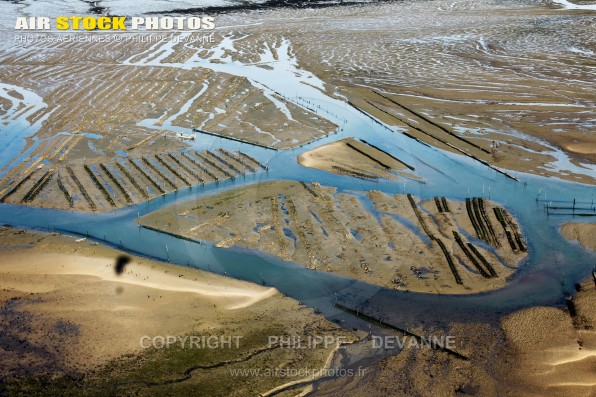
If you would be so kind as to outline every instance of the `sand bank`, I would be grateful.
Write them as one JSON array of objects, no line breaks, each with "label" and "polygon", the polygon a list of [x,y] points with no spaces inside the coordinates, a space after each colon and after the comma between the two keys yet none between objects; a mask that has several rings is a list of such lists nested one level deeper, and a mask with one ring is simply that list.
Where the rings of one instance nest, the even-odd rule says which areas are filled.
[{"label": "sand bank", "polygon": [[589,249],[596,252],[596,224],[587,224],[571,223],[567,223],[561,226],[561,232],[566,239],[577,241],[580,243],[582,247]]},{"label": "sand bank", "polygon": [[453,335],[456,341],[457,350],[470,359],[465,360],[434,350],[404,350],[400,354],[384,359],[380,363],[366,367],[366,375],[361,377],[338,379],[327,382],[318,389],[317,396],[336,396],[363,397],[372,395],[427,396],[443,395],[510,396],[531,397],[552,396],[557,397],[578,396],[587,397],[592,396],[596,387],[596,376],[594,370],[596,363],[596,314],[593,309],[596,302],[596,291],[592,280],[586,280],[574,300],[577,313],[572,317],[566,307],[535,307],[515,312],[503,318],[500,323],[454,323],[449,326],[448,334]]},{"label": "sand bank", "polygon": [[519,395],[538,396],[542,395],[563,396],[591,396],[596,388],[596,332],[593,328],[596,324],[596,313],[594,309],[596,302],[596,291],[592,279],[581,284],[581,291],[577,293],[573,305],[577,313],[570,315],[570,311],[555,308],[537,307],[517,312],[503,320],[502,326],[515,354],[512,371],[515,380],[527,391]]},{"label": "sand bank", "polygon": [[298,156],[298,163],[305,167],[319,169],[341,175],[349,175],[361,178],[368,179],[386,178],[387,179],[397,179],[398,175],[406,176],[410,178],[417,178],[412,173],[412,167],[406,164],[392,156],[364,142],[354,138],[346,138],[335,142],[321,146]]},{"label": "sand bank", "polygon": [[[176,387],[199,390],[201,385],[212,388],[214,395],[241,395],[249,389],[264,392],[296,378],[274,377],[263,379],[224,376],[229,367],[248,366],[294,365],[316,368],[324,365],[333,347],[308,351],[286,351],[268,347],[268,336],[273,335],[330,335],[343,331],[293,300],[282,296],[276,290],[188,268],[168,265],[133,256],[120,276],[114,270],[115,259],[122,252],[90,242],[56,234],[31,233],[2,227],[0,251],[0,319],[0,385],[15,392],[31,386],[35,396],[38,377],[50,373],[54,380],[43,387],[46,393],[53,387],[65,387],[74,394],[117,387],[123,393],[133,391],[153,395],[160,386],[148,386],[144,383],[131,383],[130,378],[152,381],[177,377],[191,366],[231,361],[217,370],[200,370]],[[140,342],[142,336],[152,337],[166,335],[222,336],[238,335],[242,337],[239,349],[210,350],[174,349],[142,349]],[[71,384],[69,379],[86,374],[85,383]],[[255,357],[244,363],[243,356]],[[213,371],[223,371],[215,377]]]}]

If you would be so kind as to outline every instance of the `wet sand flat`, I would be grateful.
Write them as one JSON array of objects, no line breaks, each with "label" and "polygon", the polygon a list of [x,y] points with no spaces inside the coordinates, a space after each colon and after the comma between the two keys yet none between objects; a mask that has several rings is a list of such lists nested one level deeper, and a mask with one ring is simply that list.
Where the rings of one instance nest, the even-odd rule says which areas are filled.
[{"label": "wet sand flat", "polygon": [[561,228],[561,232],[566,239],[580,242],[581,246],[592,251],[596,251],[596,224],[587,224],[569,223],[565,223]]},{"label": "wet sand flat", "polygon": [[[140,221],[142,225],[189,238],[209,241],[222,248],[237,247],[256,249],[302,265],[313,270],[333,272],[385,287],[432,293],[470,293],[494,289],[505,285],[507,277],[515,271],[517,265],[526,255],[525,244],[514,220],[505,211],[485,200],[476,199],[467,203],[455,202],[441,198],[422,202],[414,196],[384,194],[378,191],[364,192],[337,192],[335,188],[312,183],[288,181],[276,181],[256,184],[228,191],[209,197],[174,205],[144,216]],[[504,211],[503,225],[499,220],[493,208]],[[479,243],[468,236],[484,241]],[[474,218],[474,223],[469,219],[470,213]]]}]

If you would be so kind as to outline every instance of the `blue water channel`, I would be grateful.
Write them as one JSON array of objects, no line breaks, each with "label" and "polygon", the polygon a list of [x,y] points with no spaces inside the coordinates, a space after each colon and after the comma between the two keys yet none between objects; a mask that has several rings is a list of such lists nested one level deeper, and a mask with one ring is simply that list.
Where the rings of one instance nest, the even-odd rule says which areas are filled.
[{"label": "blue water channel", "polygon": [[[332,303],[339,300],[351,307],[357,307],[376,316],[403,326],[418,324],[445,324],[451,321],[496,320],[502,315],[527,306],[557,304],[562,302],[564,292],[572,292],[574,283],[586,278],[596,263],[596,255],[562,238],[558,229],[563,222],[593,222],[594,218],[546,215],[542,198],[590,203],[596,193],[596,187],[536,176],[512,172],[520,181],[515,181],[472,159],[440,150],[420,143],[387,126],[373,122],[370,118],[345,104],[311,97],[312,102],[342,117],[346,121],[342,130],[299,148],[277,151],[199,133],[192,147],[197,150],[220,148],[243,151],[267,165],[270,170],[234,179],[181,190],[143,203],[101,214],[89,214],[4,204],[0,205],[0,223],[48,231],[59,231],[96,240],[135,254],[205,270],[274,287],[283,293],[319,310],[331,319],[341,313]],[[467,197],[484,196],[506,207],[516,218],[528,243],[529,257],[522,262],[521,269],[512,276],[510,284],[498,290],[474,295],[440,295],[391,290],[321,271],[310,270],[258,251],[238,248],[221,249],[208,242],[192,242],[137,226],[137,218],[172,204],[188,200],[201,201],[202,197],[246,185],[274,180],[316,181],[323,185],[334,186],[341,192],[379,190],[387,194],[410,193],[422,199],[443,196],[453,200],[463,200]],[[362,138],[414,166],[420,181],[409,179],[398,181],[383,180],[376,182],[341,176],[300,166],[295,159],[298,155],[321,145],[349,136]],[[3,154],[1,163],[9,160]]]}]

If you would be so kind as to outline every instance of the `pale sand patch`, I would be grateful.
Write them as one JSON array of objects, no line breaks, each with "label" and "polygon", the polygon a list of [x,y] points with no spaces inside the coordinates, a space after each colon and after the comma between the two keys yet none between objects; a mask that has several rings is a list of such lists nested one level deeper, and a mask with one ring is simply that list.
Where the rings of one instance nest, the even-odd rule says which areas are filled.
[{"label": "pale sand patch", "polygon": [[[76,337],[61,336],[62,341],[50,349],[59,352],[61,359],[60,366],[85,370],[101,365],[123,354],[140,352],[140,337],[146,335],[183,335],[199,324],[209,324],[208,329],[225,329],[226,318],[240,312],[234,309],[248,308],[276,295],[281,298],[275,289],[231,280],[190,269],[179,269],[153,263],[130,263],[121,276],[116,275],[113,266],[114,260],[107,256],[93,257],[54,253],[37,253],[26,251],[4,254],[0,258],[0,278],[3,289],[2,297],[20,296],[24,298],[15,311],[34,315],[24,326],[32,328],[25,336],[32,345],[44,347],[47,343],[47,330],[52,330],[59,324],[69,324]],[[2,355],[2,363],[18,360],[22,363],[23,358],[12,354],[10,350]],[[40,302],[28,300],[30,293],[40,297]],[[241,312],[240,317],[250,313]]]},{"label": "pale sand patch", "polygon": [[396,179],[396,172],[411,178],[416,178],[416,176],[408,172],[406,165],[387,154],[369,145],[354,138],[346,138],[335,142],[321,146],[298,156],[298,163],[305,167],[318,169],[337,174],[344,175],[348,171],[367,174],[381,178],[392,179]]},{"label": "pale sand patch", "polygon": [[[116,275],[114,268],[115,258],[123,253],[85,240],[75,243],[75,238],[54,234],[31,233],[0,227],[0,308],[0,332],[3,336],[0,351],[0,376],[29,375],[95,371],[123,356],[144,353],[140,341],[142,336],[193,335],[261,335],[265,343],[269,334],[302,333],[307,324],[324,320],[294,300],[283,296],[274,289],[189,268],[163,264],[143,258],[133,257],[121,275]],[[262,347],[259,338],[242,347],[248,351]],[[271,381],[271,388],[279,383]]]},{"label": "pale sand patch", "polygon": [[[264,288],[257,285],[233,286],[234,282],[222,281],[218,284],[213,283],[210,276],[206,281],[191,280],[165,273],[163,269],[156,270],[146,265],[138,263],[131,263],[126,266],[124,274],[117,275],[113,266],[114,259],[79,255],[68,255],[53,253],[43,254],[11,254],[4,256],[0,260],[0,266],[2,273],[27,275],[36,275],[43,274],[91,276],[106,281],[139,286],[161,291],[182,292],[191,293],[213,298],[226,298],[230,309],[245,308],[264,299],[274,296],[279,292],[274,288]],[[33,285],[17,281],[12,284],[9,280],[4,286],[25,292],[50,292],[56,289],[57,285]]]},{"label": "pale sand patch", "polygon": [[591,250],[596,251],[596,224],[587,224],[571,223],[567,223],[561,226],[561,232],[564,237],[569,240],[574,240],[579,242],[583,247]]},{"label": "pale sand patch", "polygon": [[596,333],[593,328],[594,318],[593,306],[596,296],[596,292],[591,280],[582,284],[582,291],[578,293],[575,299],[577,314],[573,320],[567,311],[550,307],[535,307],[517,312],[505,318],[501,324],[507,338],[511,344],[516,356],[512,371],[526,390],[519,395],[539,395],[566,396],[592,396],[596,382]]},{"label": "pale sand patch", "polygon": [[573,152],[580,154],[596,154],[596,147],[594,144],[590,143],[570,143],[565,145],[565,149],[568,151]]}]

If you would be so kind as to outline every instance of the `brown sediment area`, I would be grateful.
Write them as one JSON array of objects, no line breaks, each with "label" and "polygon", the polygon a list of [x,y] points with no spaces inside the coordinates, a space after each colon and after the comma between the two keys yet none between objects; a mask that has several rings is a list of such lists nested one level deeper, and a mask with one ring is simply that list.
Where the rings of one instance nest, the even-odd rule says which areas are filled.
[{"label": "brown sediment area", "polygon": [[[338,127],[313,111],[275,94],[266,93],[247,79],[198,67],[188,71],[176,66],[193,55],[183,44],[176,45],[173,53],[163,60],[163,66],[124,64],[126,60],[134,62],[145,57],[149,48],[147,43],[132,43],[128,46],[104,43],[94,46],[77,43],[59,43],[44,49],[34,49],[24,46],[18,57],[0,51],[3,83],[13,84],[39,95],[41,102],[28,106],[19,92],[7,89],[0,92],[4,125],[10,125],[20,119],[32,125],[39,122],[35,135],[26,139],[24,149],[8,160],[9,171],[0,178],[0,200],[4,202],[82,211],[102,211],[147,200],[152,197],[203,182],[189,176],[175,163],[173,168],[180,174],[163,172],[166,177],[149,172],[160,188],[133,169],[128,170],[143,192],[117,170],[111,170],[113,178],[100,167],[111,163],[148,158],[153,162],[157,154],[179,154],[188,148],[188,142],[177,136],[175,128],[181,128],[193,136],[198,129],[213,134],[274,149],[293,148],[327,135]],[[47,170],[53,174],[32,200],[21,200]],[[97,170],[97,184],[88,172],[78,175],[85,165]],[[67,168],[72,168],[79,181],[73,180]],[[86,64],[89,57],[97,61],[91,68]],[[139,125],[146,120],[152,121],[152,127]],[[68,59],[60,56],[65,51],[70,54]],[[18,191],[5,198],[16,187]]]},{"label": "brown sediment area", "polygon": [[[176,204],[145,216],[141,220],[142,225],[190,238],[212,241],[220,248],[234,246],[257,249],[315,270],[333,272],[385,287],[432,293],[473,293],[502,287],[526,253],[520,249],[514,251],[508,242],[505,232],[493,211],[496,205],[484,199],[486,214],[494,230],[494,239],[481,244],[469,240],[465,235],[476,236],[464,203],[441,200],[441,211],[432,200],[420,203],[418,198],[401,195],[389,196],[377,191],[338,193],[335,188],[292,181],[276,181],[242,187],[197,200]],[[366,210],[363,200],[368,200],[380,212],[378,216]],[[509,265],[504,267],[500,259]]]},{"label": "brown sediment area", "polygon": [[[593,102],[594,84],[587,71],[593,58],[569,50],[588,45],[592,12],[566,11],[529,4],[456,3],[450,2],[411,2],[308,11],[289,9],[242,15],[243,31],[231,33],[242,38],[226,56],[248,63],[260,63],[260,53],[283,36],[289,40],[301,66],[325,80],[328,94],[343,96],[360,109],[432,146],[473,157],[515,175],[515,171],[562,178],[576,182],[595,183],[594,176],[549,168],[554,159],[547,144],[561,147],[575,165],[596,163]],[[1,196],[23,183],[5,202],[89,211],[109,209],[145,199],[144,188],[155,183],[146,194],[151,197],[185,186],[184,180],[197,184],[227,178],[240,164],[228,160],[234,169],[205,154],[217,168],[191,153],[195,162],[182,156],[187,145],[168,133],[154,137],[155,130],[137,126],[140,119],[155,118],[160,126],[201,89],[200,80],[210,88],[172,123],[189,130],[203,123],[206,131],[280,148],[294,147],[330,132],[336,127],[317,115],[278,96],[293,117],[289,118],[246,79],[199,69],[122,65],[122,60],[158,57],[143,43],[102,45],[54,43],[46,49],[26,48],[1,53],[3,81],[14,82],[41,95],[48,106],[27,118],[32,123],[49,114],[37,136],[47,140],[0,182]],[[498,219],[492,203],[486,201],[487,219],[471,221],[464,203],[448,202],[450,212],[439,209],[436,202],[370,192],[367,197],[385,213],[376,221],[353,195],[311,184],[275,186],[264,184],[235,197],[220,195],[195,202],[195,207],[150,215],[145,220],[161,227],[172,220],[172,232],[209,239],[224,247],[236,245],[259,249],[322,271],[332,271],[386,286],[423,292],[462,293],[497,289],[515,269],[498,266],[493,251],[512,266],[525,256],[514,236],[516,225]],[[248,287],[246,301],[233,310],[222,297],[202,297],[203,286],[189,285],[166,276],[168,268],[152,274],[141,266],[152,262],[136,257],[129,273],[114,279],[109,270],[116,251],[95,254],[103,248],[85,243],[62,242],[63,237],[23,233],[11,237],[3,232],[3,243],[10,247],[0,259],[12,273],[2,275],[3,316],[9,319],[16,347],[25,343],[38,347],[47,334],[63,344],[46,346],[43,354],[27,352],[26,367],[66,371],[83,368],[84,354],[105,363],[119,350],[137,352],[103,323],[115,322],[145,332],[185,332],[191,327],[188,312],[224,330],[259,324],[303,328],[302,315],[319,319],[309,311],[276,295],[252,302]],[[461,335],[469,335],[461,348],[472,360],[463,362],[435,351],[409,352],[385,360],[357,384],[351,378],[334,381],[329,395],[592,395],[594,386],[594,344],[593,291],[584,283],[574,302],[577,312],[574,318],[558,308],[533,308],[509,315],[499,327],[483,324],[453,324]],[[238,386],[226,371],[194,377],[187,382],[195,387],[218,378],[224,394],[271,390],[276,384]],[[475,272],[465,234],[493,242],[475,246],[499,275],[489,279]],[[565,224],[561,233],[594,250],[593,225]],[[158,167],[156,154],[173,153],[186,167],[162,156],[181,176],[153,174],[143,157]],[[112,161],[120,149],[139,162],[142,172],[123,159],[132,181]],[[25,110],[18,92],[0,96],[1,114],[13,104],[19,113]],[[184,62],[197,51],[179,44],[164,62]],[[253,316],[238,315],[230,320],[229,312],[251,308]],[[446,259],[449,254],[462,281],[458,284]],[[416,227],[416,233],[390,215],[401,216]],[[83,166],[96,166],[98,185]],[[385,172],[363,162],[364,172]],[[456,242],[454,231],[460,234],[468,253]],[[58,263],[71,273],[51,273]],[[50,162],[39,170],[36,155]],[[100,140],[84,136],[83,132],[98,133]],[[122,306],[112,306],[113,296],[121,300]],[[91,271],[80,262],[106,271]],[[275,362],[296,362],[285,356]],[[93,343],[106,347],[99,354]],[[65,130],[77,136],[57,135]],[[105,165],[117,182],[100,165]]]},{"label": "brown sediment area", "polygon": [[[137,125],[143,120],[154,119],[156,128],[161,126],[173,116],[172,125],[188,129],[189,134],[195,127],[201,126],[205,130],[278,148],[292,148],[332,131],[337,127],[318,115],[281,97],[274,98],[286,107],[289,113],[285,115],[272,100],[246,78],[212,71],[201,67],[185,70],[175,66],[193,56],[181,43],[176,45],[172,54],[161,62],[162,66],[138,64],[124,64],[127,60],[133,63],[145,57],[150,43],[131,43],[125,46],[115,43],[105,43],[96,46],[77,43],[59,43],[46,51],[29,48],[25,45],[19,57],[4,57],[2,62],[3,82],[17,85],[40,95],[47,106],[29,116],[28,121],[32,123],[47,117],[36,136],[42,138],[51,138],[61,132],[99,134],[101,139],[94,142],[99,150],[109,147],[113,154],[143,139],[146,133],[153,133],[157,130]],[[89,56],[98,61],[91,68],[86,65]],[[20,99],[8,93],[5,99],[14,101]],[[67,50],[72,55],[67,58],[58,55]],[[205,86],[209,87],[202,95],[198,95]],[[123,133],[127,136],[114,143]]]},{"label": "brown sediment area", "polygon": [[[596,289],[592,280],[586,280],[579,288],[574,300],[575,313],[571,315],[569,309],[564,307],[534,307],[515,312],[503,318],[499,324],[462,322],[450,324],[447,330],[440,332],[453,336],[456,350],[468,358],[465,360],[442,351],[427,349],[405,349],[399,354],[382,360],[376,364],[366,367],[364,375],[332,380],[318,386],[315,396],[417,395],[422,396],[449,395],[469,395],[494,396],[513,395],[523,397],[556,396],[592,396],[596,385],[596,376],[594,370],[596,363],[596,316],[593,308],[596,303]],[[435,334],[433,330],[426,330],[424,334]]]},{"label": "brown sediment area", "polygon": [[400,161],[386,153],[368,144],[354,138],[346,138],[335,142],[321,146],[298,156],[298,163],[306,167],[320,169],[340,175],[350,175],[356,177],[367,179],[376,179],[380,178],[391,179],[398,179],[398,175],[416,178],[416,176],[410,173],[412,167]]},{"label": "brown sediment area", "polygon": [[[403,128],[409,136],[439,148],[473,158],[489,164],[493,167],[503,170],[513,177],[517,177],[517,172],[530,173],[545,176],[554,176],[583,183],[594,183],[594,179],[588,175],[577,174],[564,170],[554,170],[547,164],[557,159],[549,153],[551,149],[537,141],[524,138],[518,134],[511,134],[506,131],[511,127],[495,124],[457,124],[463,131],[452,129],[456,124],[443,116],[447,109],[441,107],[431,98],[426,100],[417,96],[413,98],[408,95],[402,95],[398,92],[383,92],[381,96],[377,91],[354,86],[346,93],[357,107],[387,124]],[[593,163],[591,148],[596,144],[591,135],[567,132],[564,137],[558,136],[555,141],[553,135],[547,136],[540,133],[533,134],[562,148],[572,155],[579,155],[572,162],[577,165],[584,163]],[[459,113],[470,112],[471,105],[449,103],[448,110],[459,118]],[[408,110],[424,111],[424,119]],[[396,103],[404,105],[406,109],[400,107]],[[427,95],[433,95],[430,91]],[[442,128],[450,132],[445,132]]]},{"label": "brown sediment area", "polygon": [[[83,239],[60,235],[24,231],[3,227],[0,231],[1,238],[0,277],[2,288],[0,292],[0,335],[0,383],[9,391],[29,389],[34,394],[41,392],[37,378],[50,374],[54,380],[85,374],[85,382],[70,386],[77,388],[105,391],[120,383],[120,392],[154,393],[156,389],[143,383],[175,378],[194,365],[208,365],[231,360],[219,369],[198,369],[177,387],[197,387],[197,381],[212,385],[214,391],[225,394],[219,383],[208,379],[217,376],[222,378],[229,368],[284,365],[293,366],[324,367],[334,346],[303,351],[268,347],[268,337],[290,335],[305,338],[309,335],[345,335],[348,342],[351,336],[297,302],[280,294],[274,289],[232,279],[193,269],[167,265],[143,258],[133,257],[120,276],[114,272],[114,262],[121,252]],[[239,348],[186,351],[141,349],[140,338],[145,335],[242,336]],[[267,379],[226,376],[227,387],[240,394],[255,389],[263,392],[297,378],[271,377]],[[254,357],[234,363],[235,358],[254,355]],[[44,391],[52,390],[52,382],[48,378]]]},{"label": "brown sediment area", "polygon": [[[591,130],[593,82],[585,77],[586,58],[562,47],[553,58],[548,37],[532,41],[532,57],[527,57],[526,42],[508,45],[528,36],[527,28],[548,19],[560,28],[552,31],[579,42],[569,48],[580,47],[586,35],[581,23],[560,23],[558,10],[521,5],[498,6],[482,3],[472,17],[466,10],[446,5],[448,11],[422,4],[386,4],[355,9],[341,7],[310,11],[308,21],[297,17],[303,10],[272,10],[245,16],[250,23],[239,32],[232,28],[225,34],[233,37],[235,50],[226,50],[226,57],[249,64],[258,64],[265,49],[277,60],[278,37],[287,37],[301,66],[326,82],[326,92],[426,143],[442,149],[469,156],[516,178],[518,171],[594,184],[594,178],[587,172],[579,175],[582,165],[594,164],[595,138]],[[27,44],[16,44],[18,55],[2,51],[2,80],[39,94],[45,104],[26,118],[31,124],[44,119],[35,138],[44,140],[22,162],[0,180],[0,192],[10,191],[40,166],[56,171],[49,181],[27,205],[71,208],[69,197],[73,197],[73,210],[92,211],[86,200],[78,200],[76,182],[70,182],[64,166],[96,165],[129,156],[135,158],[180,152],[188,146],[167,129],[166,121],[191,132],[194,127],[215,134],[280,149],[295,147],[335,131],[338,127],[324,118],[325,109],[314,109],[304,100],[286,98],[275,93],[268,96],[246,78],[218,73],[199,67],[188,70],[176,66],[195,55],[181,43],[158,65],[133,65],[138,60],[158,57],[160,49],[150,52],[148,43],[72,43],[58,42],[45,49],[29,48]],[[27,108],[17,91],[7,90],[0,94],[3,111],[14,109],[10,120],[3,116],[5,125],[15,121]],[[563,149],[577,170],[556,170],[551,164],[555,159],[548,145]],[[90,193],[97,211],[113,208],[101,190]],[[366,29],[347,31],[338,28],[361,18],[369,22]],[[414,24],[417,29],[395,29],[395,21],[385,17],[394,14],[402,15],[402,23]],[[334,172],[367,178],[371,176],[338,164]],[[130,187],[131,202],[146,200],[141,193]],[[138,123],[149,118],[156,121],[151,129]],[[483,47],[472,29],[483,29]],[[437,31],[437,24],[427,25],[434,17],[445,21]],[[214,44],[206,43],[201,56],[207,56]],[[117,208],[129,200],[112,197]],[[585,21],[585,12],[573,11],[579,21]],[[442,42],[446,36],[456,40],[457,45]],[[7,200],[12,203],[21,203],[18,195]],[[26,150],[36,143],[33,139],[27,139]],[[285,18],[283,29],[273,22]],[[222,16],[224,22],[234,21],[234,16]],[[121,189],[106,182],[116,194]],[[151,185],[140,176],[139,184]],[[547,33],[531,31],[533,37]],[[29,188],[40,179],[31,178]],[[492,30],[506,23],[507,29]],[[154,136],[163,127],[166,133]],[[68,52],[68,59],[59,55]]]},{"label": "brown sediment area", "polygon": [[[574,41],[575,48],[583,48],[589,40],[587,27],[594,11],[574,10],[568,13],[534,4],[501,4],[478,2],[473,15],[466,6],[440,1],[432,6],[428,3],[406,4],[382,4],[376,7],[362,7],[357,10],[338,9],[310,15],[310,21],[319,28],[315,33],[293,23],[284,24],[285,31],[297,31],[299,63],[328,83],[327,93],[347,99],[357,107],[390,125],[402,128],[406,133],[436,147],[461,154],[467,153],[513,173],[517,171],[593,184],[596,180],[590,173],[555,169],[548,164],[555,160],[548,145],[560,148],[575,166],[596,163],[595,152],[596,138],[593,132],[593,82],[588,78],[591,58],[572,52],[568,39]],[[452,131],[457,136],[450,136],[387,99],[376,95],[374,90]],[[362,29],[346,30],[339,27],[355,20],[367,20]],[[538,32],[533,26],[547,22],[557,25],[557,30]],[[567,44],[558,47],[556,57],[552,56],[551,40],[564,40]],[[463,138],[491,152],[486,153],[458,138]],[[500,142],[494,153],[491,147],[493,140]],[[425,133],[408,126],[404,121],[422,129]],[[391,19],[386,15],[401,15],[398,19]]]},{"label": "brown sediment area", "polygon": [[[171,192],[190,187],[237,177],[249,173],[263,172],[264,167],[256,159],[246,158],[244,153],[218,150],[207,150],[199,152],[192,150],[165,151],[171,138],[163,138],[154,134],[146,138],[153,140],[158,154],[141,151],[138,155],[125,158],[110,158],[106,157],[91,159],[85,158],[71,159],[67,164],[47,165],[37,160],[30,165],[24,163],[9,171],[3,178],[7,183],[0,190],[0,202],[38,206],[59,209],[68,209],[86,212],[94,211],[101,212],[138,203]],[[136,147],[131,149],[137,151]]]},{"label": "brown sediment area", "polygon": [[562,225],[561,230],[562,235],[569,240],[578,241],[582,247],[589,249],[596,252],[596,224],[566,223]]}]

